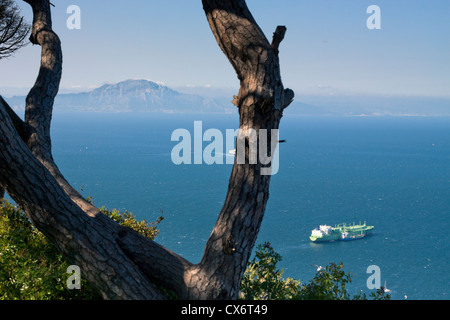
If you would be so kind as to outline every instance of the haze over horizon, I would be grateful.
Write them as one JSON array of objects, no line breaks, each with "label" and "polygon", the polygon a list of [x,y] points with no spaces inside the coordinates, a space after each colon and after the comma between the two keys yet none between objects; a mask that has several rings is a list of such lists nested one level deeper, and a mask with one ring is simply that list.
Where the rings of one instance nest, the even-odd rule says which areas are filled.
[{"label": "haze over horizon", "polygon": [[[294,89],[298,96],[306,94],[321,95],[343,94],[366,95],[389,95],[450,96],[450,65],[448,55],[450,51],[450,40],[447,34],[450,24],[447,14],[450,10],[450,1],[436,0],[432,5],[419,1],[389,1],[385,0],[349,2],[338,2],[330,0],[306,1],[281,0],[275,3],[265,0],[247,0],[248,6],[269,40],[277,25],[287,25],[288,31],[280,49],[281,68],[284,86]],[[64,59],[61,93],[87,91],[107,83],[115,83],[128,79],[148,79],[161,82],[170,87],[188,91],[203,89],[210,92],[214,89],[236,91],[239,83],[234,71],[218,47],[206,20],[200,1],[173,0],[163,2],[133,0],[125,6],[115,2],[103,3],[81,0],[75,3],[81,8],[81,30],[69,30],[65,24],[70,15],[66,12],[72,1],[59,1],[53,9],[53,27],[62,40]],[[11,58],[0,60],[0,95],[24,94],[20,90],[27,91],[35,81],[39,65],[40,47],[28,45]],[[369,16],[365,10],[374,3],[381,8],[381,30],[369,30],[365,24]],[[17,1],[26,19],[31,22],[31,10],[27,4]]]},{"label": "haze over horizon", "polygon": [[[220,113],[230,114],[237,113],[237,109],[231,102],[231,97],[234,91],[226,89],[222,90],[210,87],[182,87],[181,90],[169,87],[164,84],[142,79],[131,79],[112,84],[106,84],[92,90],[74,93],[61,93],[56,96],[54,107],[55,112],[95,112],[118,113],[128,112],[177,113]],[[414,96],[392,96],[372,95],[368,96],[336,95],[321,96],[307,95],[299,95],[285,113],[308,116],[450,116],[450,98]],[[26,96],[14,96],[6,99],[12,108],[20,113],[24,112]]]}]

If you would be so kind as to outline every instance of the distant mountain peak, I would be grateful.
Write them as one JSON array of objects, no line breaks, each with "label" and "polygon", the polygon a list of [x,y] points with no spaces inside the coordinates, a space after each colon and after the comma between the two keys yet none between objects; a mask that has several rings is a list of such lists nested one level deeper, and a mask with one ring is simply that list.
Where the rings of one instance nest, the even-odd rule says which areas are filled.
[{"label": "distant mountain peak", "polygon": [[96,92],[108,90],[123,90],[130,91],[150,89],[151,90],[171,90],[163,84],[148,80],[140,79],[131,79],[123,81],[116,83],[111,83],[105,84],[98,88],[91,91]]},{"label": "distant mountain peak", "polygon": [[[108,83],[90,91],[77,93],[63,94],[58,94],[55,100],[54,107],[55,111],[81,111],[104,112],[148,112],[171,113],[235,113],[236,109],[230,102],[222,99],[217,99],[205,98],[198,95],[186,94],[176,91],[166,86],[162,83],[143,79],[129,79],[116,83]],[[15,109],[24,109],[25,97],[15,97],[8,100]]]}]

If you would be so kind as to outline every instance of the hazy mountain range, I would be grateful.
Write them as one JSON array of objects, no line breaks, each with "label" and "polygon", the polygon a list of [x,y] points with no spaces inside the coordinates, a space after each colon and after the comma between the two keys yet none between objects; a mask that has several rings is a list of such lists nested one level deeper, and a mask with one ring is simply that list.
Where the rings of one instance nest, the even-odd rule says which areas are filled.
[{"label": "hazy mountain range", "polygon": [[[104,112],[153,112],[176,113],[231,113],[236,111],[234,106],[220,98],[208,98],[197,95],[181,93],[165,86],[148,80],[128,80],[114,84],[106,84],[91,91],[75,93],[59,94],[55,97],[54,111],[81,111]],[[5,100],[15,109],[23,109],[24,105],[25,97],[21,96],[16,96]]]},{"label": "hazy mountain range", "polygon": [[[128,80],[114,84],[106,84],[91,91],[75,93],[57,94],[54,107],[55,111],[125,112],[191,113],[237,113],[237,108],[231,104],[232,96],[217,96],[206,93],[202,95],[179,92],[164,85],[146,80]],[[384,116],[450,116],[450,98],[405,96],[357,95],[305,95],[297,94],[295,100],[284,113],[317,116]],[[25,96],[16,96],[6,99],[15,110],[24,110]]]}]

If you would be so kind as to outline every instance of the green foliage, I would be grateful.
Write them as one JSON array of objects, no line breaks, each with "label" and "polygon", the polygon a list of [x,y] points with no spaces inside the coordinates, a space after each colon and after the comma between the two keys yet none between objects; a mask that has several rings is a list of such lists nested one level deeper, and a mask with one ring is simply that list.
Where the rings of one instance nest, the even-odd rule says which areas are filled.
[{"label": "green foliage", "polygon": [[351,282],[351,275],[343,270],[343,264],[330,263],[323,269],[319,270],[315,276],[306,286],[304,291],[305,291],[303,298],[310,300],[349,300],[350,297],[346,289],[346,285]]},{"label": "green foliage", "polygon": [[281,255],[275,252],[268,242],[258,246],[254,258],[249,262],[241,284],[240,299],[247,300],[288,300],[293,299],[299,295],[299,291],[302,287],[300,281],[291,278],[283,279],[283,270],[277,269],[277,263],[281,261],[282,259]]},{"label": "green foliage", "polygon": [[[67,271],[68,265],[54,245],[47,240],[45,236],[34,227],[24,213],[17,207],[4,200],[0,200],[0,300],[85,300],[100,299],[100,295],[82,278],[81,286],[82,290],[68,290],[66,284],[68,277]],[[152,239],[158,234],[157,225],[162,219],[161,217],[154,223],[149,223],[145,221],[138,222],[132,213],[114,210],[110,211],[102,207],[101,211],[119,223],[132,228],[143,235]]]},{"label": "green foliage", "polygon": [[136,220],[136,218],[132,213],[127,211],[121,212],[115,209],[111,211],[103,207],[99,210],[108,216],[118,223],[124,226],[129,227],[136,231],[142,235],[150,239],[154,239],[159,233],[159,231],[156,226],[163,220],[162,216],[157,219],[156,222],[150,223],[145,220],[140,221]]},{"label": "green foliage", "polygon": [[82,293],[78,290],[70,291],[65,288],[68,275],[66,271],[68,266],[53,244],[49,243],[45,236],[36,229],[21,210],[2,199],[0,203],[0,299],[21,300],[78,299],[97,297],[95,293],[86,283],[82,283],[86,288]]},{"label": "green foliage", "polygon": [[[258,245],[254,258],[249,263],[242,282],[241,287],[240,299],[247,300],[351,300],[368,300],[366,293],[361,293],[351,297],[346,288],[346,284],[351,283],[352,275],[344,271],[342,262],[339,264],[331,263],[324,268],[319,268],[315,276],[306,284],[302,284],[301,281],[290,278],[283,279],[283,270],[277,269],[277,263],[281,261],[283,257],[276,253],[269,243],[265,243],[262,245]],[[385,295],[383,290],[377,290],[368,296],[375,300],[386,300],[390,299],[390,295]]]},{"label": "green foliage", "polygon": [[[159,230],[157,229],[157,225],[164,219],[163,216],[158,217],[156,221],[151,223],[146,221],[145,219],[141,221],[137,220],[133,213],[127,211],[121,212],[117,209],[109,210],[103,206],[99,210],[113,220],[122,225],[130,228],[136,231],[142,235],[152,240],[159,234]],[[92,203],[92,197],[88,197],[87,200],[88,202]],[[162,215],[165,211],[160,210]]]}]

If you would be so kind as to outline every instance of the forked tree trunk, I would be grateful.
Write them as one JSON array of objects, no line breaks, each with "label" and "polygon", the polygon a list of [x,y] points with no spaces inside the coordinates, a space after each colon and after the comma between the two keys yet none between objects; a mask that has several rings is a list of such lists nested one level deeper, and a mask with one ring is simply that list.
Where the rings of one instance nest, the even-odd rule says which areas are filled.
[{"label": "forked tree trunk", "polygon": [[[88,203],[67,182],[54,163],[51,152],[50,127],[53,102],[59,86],[62,68],[62,56],[60,43],[51,26],[50,4],[48,0],[24,0],[32,6],[34,15],[32,41],[42,47],[41,68],[37,79],[27,98],[25,121],[20,120],[3,99],[0,100],[0,184],[25,211],[34,225],[51,239],[70,262],[79,265],[90,282],[108,299],[160,299],[164,297],[154,285],[161,285],[175,291],[181,299],[237,299],[239,292],[240,283],[260,228],[269,194],[270,175],[260,173],[264,166],[259,161],[255,164],[249,164],[249,146],[247,142],[246,164],[234,164],[225,203],[205,248],[201,262],[195,265],[160,245],[141,236],[128,228],[122,227],[100,213],[98,209]],[[234,104],[239,108],[240,128],[244,134],[249,130],[278,129],[283,111],[293,99],[293,92],[283,87],[281,80],[278,55],[278,47],[284,36],[286,28],[278,26],[271,45],[256,23],[243,0],[203,0],[204,9],[209,23],[219,45],[235,69],[241,84],[239,95],[235,97]],[[274,137],[269,137],[267,148],[273,153],[271,141]]]}]

